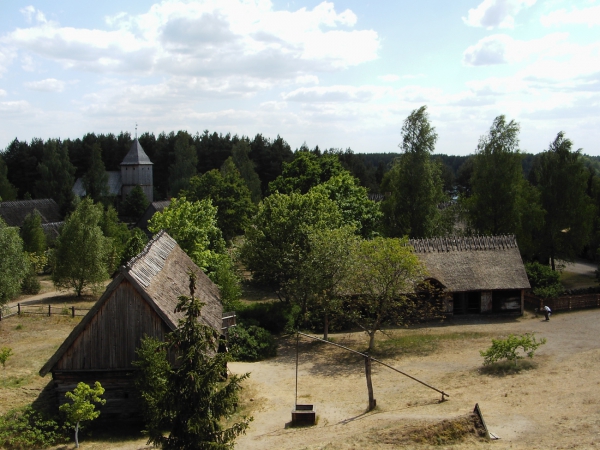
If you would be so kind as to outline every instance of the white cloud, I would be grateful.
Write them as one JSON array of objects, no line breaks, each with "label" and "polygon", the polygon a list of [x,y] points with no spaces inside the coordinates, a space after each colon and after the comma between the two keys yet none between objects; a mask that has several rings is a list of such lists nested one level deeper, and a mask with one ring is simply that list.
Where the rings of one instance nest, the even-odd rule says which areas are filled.
[{"label": "white cloud", "polygon": [[362,87],[335,85],[337,86],[300,88],[288,93],[283,94],[282,98],[287,101],[310,102],[308,103],[319,102],[367,102],[381,96],[384,92],[388,92],[388,89],[374,86],[360,86]]},{"label": "white cloud", "polygon": [[475,27],[485,27],[486,29],[505,28],[514,28],[515,16],[524,8],[533,6],[537,0],[484,0],[477,7],[469,10],[468,17],[461,18],[465,24]]},{"label": "white cloud", "polygon": [[[53,22],[44,22],[25,28],[19,28],[0,39],[6,45],[61,63],[64,67],[102,73],[183,76],[214,80],[209,83],[214,84],[223,79],[239,79],[234,84],[242,83],[258,87],[290,82],[315,76],[315,72],[328,72],[342,69],[376,59],[380,44],[376,31],[353,29],[357,21],[356,15],[350,10],[336,12],[333,3],[323,2],[310,10],[303,8],[296,11],[276,11],[268,0],[205,0],[201,2],[167,1],[155,4],[144,14],[133,16],[121,13],[105,20],[110,29],[90,29],[65,27]],[[25,12],[33,14],[36,10],[25,8]]]},{"label": "white cloud", "polygon": [[383,75],[378,77],[378,79],[387,82],[393,82],[398,81],[402,78],[400,76],[392,74],[387,74],[389,75]]},{"label": "white cloud", "polygon": [[5,90],[1,89],[0,90],[0,97],[4,97],[8,94],[7,93]]},{"label": "white cloud", "polygon": [[482,39],[476,44],[467,48],[463,54],[463,64],[471,66],[483,66],[514,63],[520,62],[532,56],[540,57],[546,55],[552,57],[557,55],[560,51],[560,45],[564,43],[568,37],[568,33],[555,33],[544,36],[543,38],[526,41],[513,39],[512,37],[504,34],[497,34],[488,36]]},{"label": "white cloud", "polygon": [[31,23],[35,17],[36,22],[44,23],[48,21],[45,16],[42,12],[31,5],[28,6],[21,9],[20,8],[20,12],[25,16],[27,23]]},{"label": "white cloud", "polygon": [[50,78],[42,80],[29,82],[24,83],[24,86],[29,89],[32,90],[44,92],[62,92],[65,86],[65,82],[58,80],[54,78]]},{"label": "white cloud", "polygon": [[569,11],[562,9],[554,11],[541,17],[540,22],[547,27],[555,25],[575,24],[580,25],[595,26],[600,25],[600,5],[582,9],[575,8]]}]

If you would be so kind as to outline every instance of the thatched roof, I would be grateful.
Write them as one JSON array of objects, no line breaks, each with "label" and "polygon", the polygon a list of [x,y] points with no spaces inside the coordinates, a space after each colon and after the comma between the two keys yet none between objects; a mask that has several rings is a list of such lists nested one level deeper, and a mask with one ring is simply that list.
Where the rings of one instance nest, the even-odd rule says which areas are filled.
[{"label": "thatched roof", "polygon": [[171,330],[175,330],[179,322],[186,315],[175,311],[179,296],[189,295],[189,280],[188,271],[193,271],[197,276],[196,290],[195,294],[204,304],[201,313],[201,320],[221,335],[222,319],[222,307],[218,288],[186,254],[166,232],[161,231],[150,241],[142,252],[124,265],[95,305],[74,329],[56,352],[40,371],[40,376],[45,376],[65,354],[124,279],[130,282],[144,299]]},{"label": "thatched roof", "polygon": [[427,269],[429,276],[441,282],[449,292],[455,292],[508,289],[529,289],[530,285],[525,270],[520,254],[515,236],[496,236],[478,237],[457,237],[422,239],[413,239],[408,241],[413,247],[417,256]]},{"label": "thatched roof", "polygon": [[63,220],[59,207],[53,199],[37,199],[35,200],[30,200],[8,201],[0,202],[0,215],[7,225],[13,227],[21,227],[26,216],[36,210],[40,213],[42,224],[55,222],[59,222]]}]

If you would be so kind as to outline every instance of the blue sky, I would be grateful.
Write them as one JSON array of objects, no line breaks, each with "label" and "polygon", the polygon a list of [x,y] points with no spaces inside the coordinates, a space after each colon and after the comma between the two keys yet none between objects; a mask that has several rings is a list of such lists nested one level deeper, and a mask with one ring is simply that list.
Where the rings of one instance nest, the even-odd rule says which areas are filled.
[{"label": "blue sky", "polygon": [[438,137],[436,153],[473,154],[480,136],[486,133],[496,116],[503,114],[521,124],[521,151],[542,152],[561,130],[587,154],[600,155],[600,0],[508,0],[334,1],[234,0],[91,2],[64,0],[29,1],[3,0],[0,4],[0,149],[15,139],[81,137],[84,133],[133,132],[137,121],[140,131],[213,131],[252,136],[259,133],[274,139],[279,133],[294,149],[305,143],[312,148],[351,148],[356,152],[397,152],[402,122],[412,110],[426,104]]}]

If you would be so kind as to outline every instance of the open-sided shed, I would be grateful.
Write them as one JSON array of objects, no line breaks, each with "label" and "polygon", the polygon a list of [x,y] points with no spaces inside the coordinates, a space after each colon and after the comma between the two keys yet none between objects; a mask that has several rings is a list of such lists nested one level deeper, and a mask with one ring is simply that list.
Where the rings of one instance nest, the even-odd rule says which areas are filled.
[{"label": "open-sided shed", "polygon": [[91,384],[98,380],[106,390],[104,397],[108,402],[101,409],[103,417],[131,418],[136,416],[138,411],[133,390],[133,377],[135,370],[132,364],[136,357],[135,351],[144,335],[163,340],[165,335],[176,328],[184,313],[174,312],[180,295],[189,295],[189,270],[197,274],[196,296],[204,303],[201,320],[221,335],[222,309],[218,288],[192,261],[166,232],[162,231],[152,239],[141,253],[123,266],[95,305],[74,329],[56,352],[40,370],[41,377],[52,372],[55,389],[59,402],[64,401],[64,393],[72,389],[81,381]]},{"label": "open-sided shed", "polygon": [[520,254],[515,236],[489,236],[451,237],[409,240],[417,256],[427,270],[429,278],[439,281],[448,293],[447,312],[455,315],[487,313],[524,313],[524,293],[530,286]]}]

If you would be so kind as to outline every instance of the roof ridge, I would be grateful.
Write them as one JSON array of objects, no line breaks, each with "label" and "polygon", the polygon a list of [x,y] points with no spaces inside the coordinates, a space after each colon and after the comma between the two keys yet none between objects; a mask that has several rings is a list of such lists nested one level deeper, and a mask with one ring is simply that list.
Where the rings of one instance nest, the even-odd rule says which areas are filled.
[{"label": "roof ridge", "polygon": [[152,247],[166,232],[164,229],[162,229],[150,239],[142,251],[138,254],[130,259],[124,266],[127,272],[132,268],[135,263],[145,257],[149,252]]},{"label": "roof ridge", "polygon": [[501,250],[511,248],[518,248],[516,238],[514,234],[509,235],[457,236],[436,237],[415,239],[409,239],[408,244],[412,246],[416,253],[422,253],[458,251]]}]

